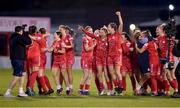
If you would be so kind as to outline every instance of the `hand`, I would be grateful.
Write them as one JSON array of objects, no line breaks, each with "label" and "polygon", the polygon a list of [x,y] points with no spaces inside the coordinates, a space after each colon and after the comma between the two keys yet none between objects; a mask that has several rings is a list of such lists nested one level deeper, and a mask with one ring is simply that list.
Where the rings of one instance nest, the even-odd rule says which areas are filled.
[{"label": "hand", "polygon": [[48,52],[52,52],[53,49],[51,48],[46,48]]},{"label": "hand", "polygon": [[38,38],[31,35],[28,36],[33,40],[37,40]]},{"label": "hand", "polygon": [[138,47],[136,43],[135,46],[136,50]]},{"label": "hand", "polygon": [[95,47],[97,45],[97,41],[95,39],[94,42],[93,46]]},{"label": "hand", "polygon": [[135,49],[131,47],[131,48],[128,49],[131,51],[133,51]]},{"label": "hand", "polygon": [[81,30],[84,28],[82,27],[84,26],[78,25],[78,30],[82,31]]},{"label": "hand", "polygon": [[58,53],[58,50],[56,49],[54,49],[54,53]]},{"label": "hand", "polygon": [[48,31],[47,33],[43,35],[43,37],[47,37],[51,35],[50,34]]},{"label": "hand", "polygon": [[119,10],[118,12],[117,10],[116,15],[121,16],[121,14]]},{"label": "hand", "polygon": [[107,26],[105,25],[104,24],[103,28],[107,29]]}]

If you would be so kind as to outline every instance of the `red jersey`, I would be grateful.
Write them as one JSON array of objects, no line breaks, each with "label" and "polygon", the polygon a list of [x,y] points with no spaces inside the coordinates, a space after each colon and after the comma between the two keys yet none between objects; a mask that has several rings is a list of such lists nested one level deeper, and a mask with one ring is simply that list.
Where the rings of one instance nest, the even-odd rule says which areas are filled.
[{"label": "red jersey", "polygon": [[163,35],[165,36],[158,36],[157,39],[158,46],[160,50],[160,57],[162,58],[166,58],[167,56],[168,47],[168,43],[167,36]]},{"label": "red jersey", "polygon": [[108,50],[108,56],[120,56],[122,52],[121,43],[121,35],[117,32],[112,35],[109,35],[108,38],[108,47],[109,45]]},{"label": "red jersey", "polygon": [[101,39],[100,37],[98,38],[97,39],[97,43],[96,47],[97,45],[96,50],[96,57],[107,57],[107,49],[108,47],[107,38]]},{"label": "red jersey", "polygon": [[122,48],[122,61],[124,64],[124,60],[125,61],[130,63],[131,59],[132,53],[130,50],[130,48],[133,48],[132,44],[130,43],[132,42],[127,41],[121,44]]},{"label": "red jersey", "polygon": [[86,36],[82,38],[82,55],[80,56],[87,58],[85,57],[92,58],[93,56],[93,49],[89,51],[86,51],[85,46],[87,43],[88,45],[88,47],[92,47],[93,43],[93,39],[90,37]]},{"label": "red jersey", "polygon": [[[98,39],[100,37],[92,33],[87,32],[86,30],[82,29],[83,32],[87,35],[92,38]],[[97,56],[96,55],[97,46],[95,46],[93,50],[93,57]]]},{"label": "red jersey", "polygon": [[[158,46],[160,50],[160,57],[165,58],[166,57],[167,59],[168,54],[167,56],[168,52],[168,38],[165,34],[164,36],[159,36],[157,37],[158,45]],[[172,54],[172,50],[174,46],[175,37],[172,37],[170,41],[170,56],[169,61],[174,61],[174,55]]]},{"label": "red jersey", "polygon": [[35,56],[39,56],[40,58],[40,46],[38,41],[33,40],[32,44],[28,47],[28,56],[32,56],[30,57]]},{"label": "red jersey", "polygon": [[[46,48],[47,43],[47,39],[43,38],[42,37],[39,41],[40,49],[42,49]],[[41,54],[45,54],[45,52],[41,50]]]},{"label": "red jersey", "polygon": [[61,49],[65,48],[65,44],[63,40],[62,39],[58,41],[54,41],[52,46],[54,50],[54,62],[62,62],[60,61],[66,57],[66,54],[64,53],[58,53],[58,50],[63,50]]},{"label": "red jersey", "polygon": [[144,44],[143,48],[147,49],[149,53],[149,56],[150,64],[159,64],[159,57],[157,48],[158,48],[157,44],[153,41],[149,41],[148,43]]},{"label": "red jersey", "polygon": [[[65,44],[67,45],[71,45],[71,41],[72,43],[74,39],[73,38],[71,35],[66,35],[65,39],[64,40]],[[74,55],[74,49],[72,48],[66,48],[66,54],[69,55]]]}]

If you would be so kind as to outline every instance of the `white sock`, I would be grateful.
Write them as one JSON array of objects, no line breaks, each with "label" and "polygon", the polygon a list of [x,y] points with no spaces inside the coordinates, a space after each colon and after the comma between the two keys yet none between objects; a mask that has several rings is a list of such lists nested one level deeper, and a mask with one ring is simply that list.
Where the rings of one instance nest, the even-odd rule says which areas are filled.
[{"label": "white sock", "polygon": [[87,92],[90,90],[85,90]]},{"label": "white sock", "polygon": [[66,90],[70,90],[70,88],[68,87],[66,87]]},{"label": "white sock", "polygon": [[11,89],[7,89],[6,93],[4,94],[10,94],[11,93]]},{"label": "white sock", "polygon": [[57,85],[57,89],[61,89],[61,85]]},{"label": "white sock", "polygon": [[73,89],[73,85],[69,85],[69,88],[72,89]]},{"label": "white sock", "polygon": [[19,91],[20,95],[22,93],[24,93],[22,86],[21,88],[20,86]]}]

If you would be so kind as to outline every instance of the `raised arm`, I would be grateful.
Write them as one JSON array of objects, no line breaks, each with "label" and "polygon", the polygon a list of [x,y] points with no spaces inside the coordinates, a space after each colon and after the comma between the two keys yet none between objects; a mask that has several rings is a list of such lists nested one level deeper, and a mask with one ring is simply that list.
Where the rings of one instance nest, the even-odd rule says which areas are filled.
[{"label": "raised arm", "polygon": [[123,22],[120,11],[117,11],[116,14],[118,17],[119,23],[118,32],[121,34],[123,30]]},{"label": "raised arm", "polygon": [[145,45],[141,48],[138,48],[136,43],[135,47],[136,49],[138,51],[136,52],[142,53],[147,49],[147,45],[149,43],[143,44]]},{"label": "raised arm", "polygon": [[92,38],[97,38],[97,36],[92,33],[90,33],[83,28],[82,26],[78,26],[78,29],[87,35]]}]

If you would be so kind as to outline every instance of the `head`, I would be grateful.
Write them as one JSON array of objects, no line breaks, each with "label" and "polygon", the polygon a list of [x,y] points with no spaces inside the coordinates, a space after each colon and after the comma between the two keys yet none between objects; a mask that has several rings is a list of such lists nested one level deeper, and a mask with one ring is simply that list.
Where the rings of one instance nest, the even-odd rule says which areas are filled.
[{"label": "head", "polygon": [[134,29],[133,33],[133,37],[135,40],[139,40],[139,39],[143,38],[143,36],[140,29],[139,28],[135,28],[137,29]]},{"label": "head", "polygon": [[33,25],[34,26],[29,26],[29,34],[31,35],[35,35],[37,32],[37,27]]},{"label": "head", "polygon": [[65,30],[66,34],[70,34],[71,29],[69,28],[71,27],[65,26]]},{"label": "head", "polygon": [[40,28],[39,31],[41,34],[46,34],[46,29],[44,28]]},{"label": "head", "polygon": [[87,32],[92,33],[93,33],[93,30],[91,26],[86,26],[85,29]]},{"label": "head", "polygon": [[151,40],[149,41],[153,40],[153,38],[151,32],[149,30],[146,30],[142,31],[142,33],[143,37],[147,37],[149,39],[147,40]]},{"label": "head", "polygon": [[160,24],[162,25],[157,26],[156,30],[156,34],[157,36],[161,36],[165,34],[165,29],[164,31],[165,24]]},{"label": "head", "polygon": [[58,31],[57,30],[55,34],[54,32],[54,40],[58,40],[63,36],[60,36],[61,34],[62,33]]},{"label": "head", "polygon": [[106,28],[101,28],[99,32],[99,35],[102,36],[107,36],[108,32]]},{"label": "head", "polygon": [[15,28],[15,32],[21,35],[23,34],[23,30],[22,26],[16,26]]},{"label": "head", "polygon": [[108,28],[107,28],[109,33],[112,34],[114,34],[117,30],[117,26],[114,22],[110,22],[112,23],[109,23]]},{"label": "head", "polygon": [[94,32],[95,35],[99,35],[100,31],[99,29],[96,29]]},{"label": "head", "polygon": [[62,32],[66,32],[67,26],[63,25],[60,25],[59,27],[59,31]]},{"label": "head", "polygon": [[128,41],[126,40],[130,41],[131,41],[131,40],[129,36],[126,32],[122,32],[121,36],[122,36],[123,41]]}]

